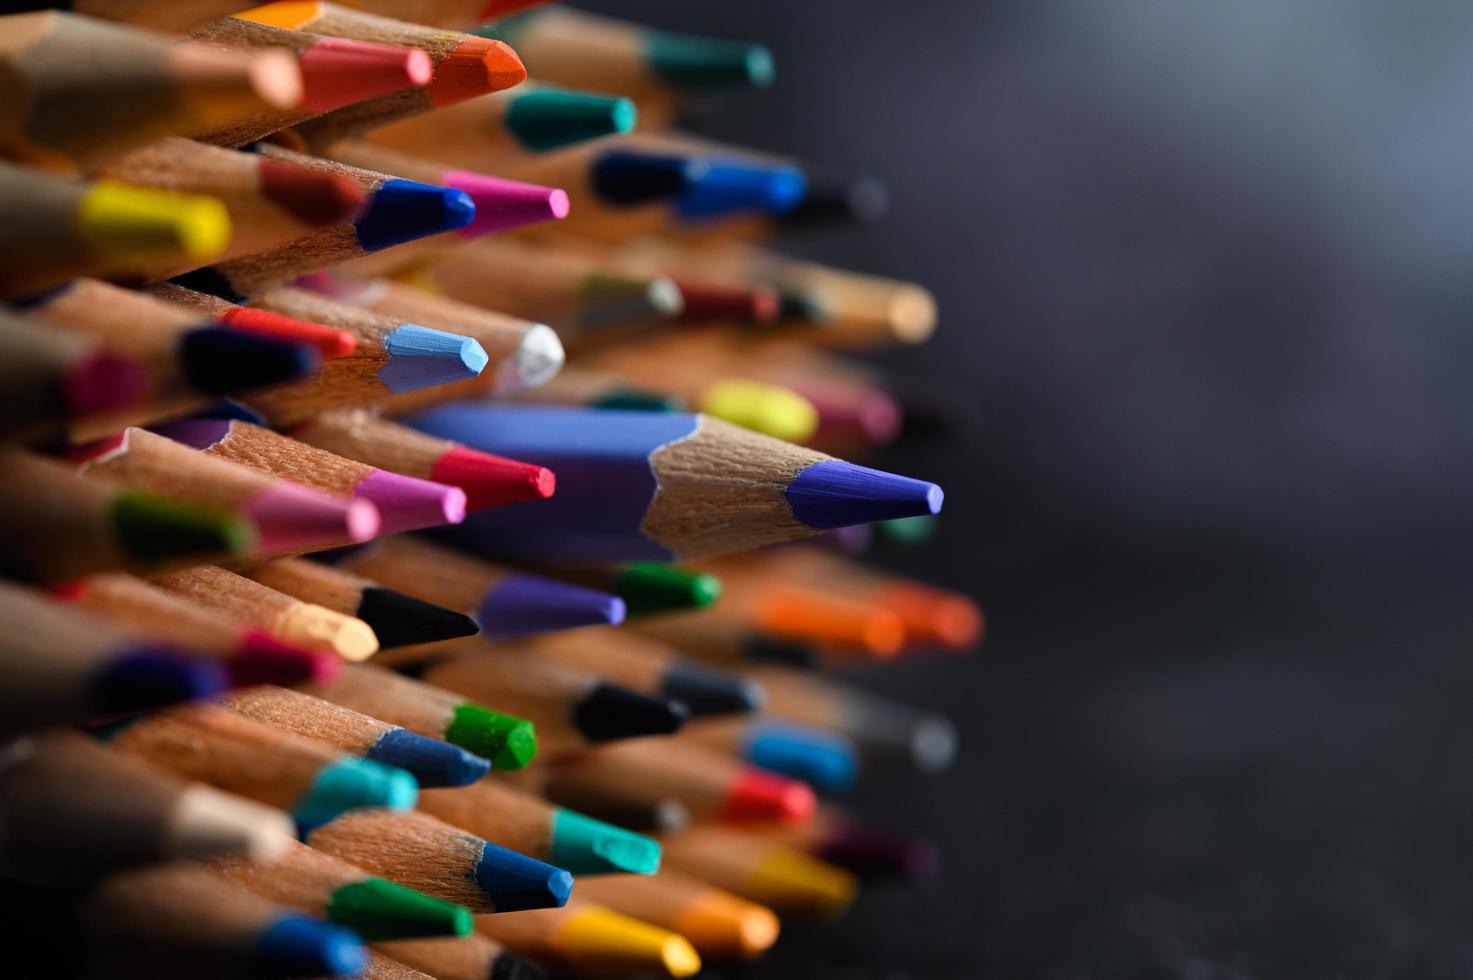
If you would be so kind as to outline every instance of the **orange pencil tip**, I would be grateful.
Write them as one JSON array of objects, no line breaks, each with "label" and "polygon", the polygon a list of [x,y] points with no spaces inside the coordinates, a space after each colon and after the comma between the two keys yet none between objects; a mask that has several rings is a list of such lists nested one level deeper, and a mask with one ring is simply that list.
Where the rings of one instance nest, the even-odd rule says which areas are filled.
[{"label": "orange pencil tip", "polygon": [[527,71],[517,53],[505,43],[488,38],[470,37],[459,45],[452,54],[438,65],[428,90],[431,103],[436,107],[452,105],[474,97],[516,86],[527,78]]}]

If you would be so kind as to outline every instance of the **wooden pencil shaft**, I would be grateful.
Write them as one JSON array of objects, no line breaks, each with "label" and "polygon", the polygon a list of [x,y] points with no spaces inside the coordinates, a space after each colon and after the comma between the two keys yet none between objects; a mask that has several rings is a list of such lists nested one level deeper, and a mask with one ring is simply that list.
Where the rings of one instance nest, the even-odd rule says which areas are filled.
[{"label": "wooden pencil shaft", "polygon": [[343,564],[348,570],[413,597],[468,614],[474,612],[486,594],[500,582],[514,573],[510,570],[446,548],[406,536],[394,536],[377,540],[371,545],[349,555]]},{"label": "wooden pencil shaft", "polygon": [[548,795],[558,799],[566,786],[568,791],[645,804],[670,799],[681,801],[695,820],[712,819],[724,808],[730,788],[739,777],[741,768],[729,758],[701,747],[667,739],[639,739],[600,748],[582,757],[558,764],[548,777],[552,786]]},{"label": "wooden pencil shaft", "polygon": [[373,874],[475,910],[488,911],[486,896],[475,882],[474,870],[485,848],[485,842],[449,826],[427,814],[413,811],[395,812],[378,808],[350,810],[309,833],[306,843]]},{"label": "wooden pencil shaft", "polygon": [[255,625],[274,633],[284,618],[301,606],[300,600],[233,572],[214,566],[196,566],[191,568],[156,576],[152,580],[155,585],[217,614],[234,623]]},{"label": "wooden pencil shaft", "polygon": [[213,614],[197,604],[172,594],[143,579],[128,574],[110,573],[89,577],[76,603],[102,616],[122,629],[161,639],[180,646],[224,656],[236,652],[241,638],[241,630],[236,625]]},{"label": "wooden pencil shaft", "polygon": [[531,796],[492,780],[484,780],[463,788],[422,790],[419,800],[419,809],[453,826],[461,828],[485,840],[541,860],[551,860],[553,808]]},{"label": "wooden pencil shaft", "polygon": [[216,700],[222,707],[280,731],[321,743],[354,755],[363,755],[376,746],[385,733],[394,730],[393,726],[378,719],[296,690],[264,685],[228,693]]},{"label": "wooden pencil shaft", "polygon": [[269,588],[302,601],[309,602],[350,615],[355,615],[359,607],[364,588],[374,586],[371,581],[322,564],[302,559],[289,558],[258,565],[248,566],[241,571],[244,576]]},{"label": "wooden pencil shaft", "polygon": [[503,947],[486,936],[474,934],[453,939],[426,939],[375,943],[375,948],[387,956],[416,970],[424,971],[438,980],[486,980],[495,976],[493,971],[497,956],[503,951]]},{"label": "wooden pencil shaft", "polygon": [[440,737],[452,722],[455,709],[464,700],[429,685],[422,684],[380,668],[362,665],[349,665],[344,668],[338,679],[329,685],[304,685],[302,690],[372,717],[423,734]]},{"label": "wooden pencil shaft", "polygon": [[204,864],[208,870],[273,902],[319,914],[324,912],[337,889],[369,877],[367,873],[349,864],[294,840],[283,853],[271,861],[260,861],[237,855],[224,856],[207,860]]}]

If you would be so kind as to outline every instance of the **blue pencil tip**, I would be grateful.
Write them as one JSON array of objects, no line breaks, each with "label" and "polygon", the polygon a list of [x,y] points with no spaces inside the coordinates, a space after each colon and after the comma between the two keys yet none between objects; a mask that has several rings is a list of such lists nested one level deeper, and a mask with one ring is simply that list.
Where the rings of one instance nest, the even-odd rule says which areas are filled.
[{"label": "blue pencil tip", "polygon": [[630,206],[675,196],[683,191],[690,183],[694,162],[690,157],[619,151],[611,151],[600,156],[592,168],[591,185],[600,198],[607,203]]},{"label": "blue pencil tip", "polygon": [[489,773],[491,762],[449,742],[397,728],[386,733],[365,755],[368,759],[405,770],[415,777],[422,788],[458,787],[473,783]]},{"label": "blue pencil tip", "polygon": [[405,392],[477,377],[489,362],[489,357],[477,341],[463,335],[412,324],[405,324],[393,331],[383,343],[390,359],[379,371],[379,379],[393,392]]},{"label": "blue pencil tip", "polygon": [[797,519],[812,528],[820,530],[921,515],[933,515],[940,512],[945,494],[937,485],[837,460],[825,460],[803,470],[788,486],[786,498]]},{"label": "blue pencil tip", "polygon": [[196,657],[164,647],[138,647],[111,662],[93,680],[92,706],[100,715],[138,711],[211,696],[228,689],[229,679],[227,669],[219,662]]},{"label": "blue pencil tip", "polygon": [[362,972],[368,964],[367,953],[358,937],[347,928],[299,915],[283,915],[263,932],[256,947],[252,973],[259,977],[304,976],[353,976]]},{"label": "blue pencil tip", "polygon": [[736,212],[755,210],[782,213],[793,209],[801,202],[806,192],[806,179],[802,171],[792,166],[715,159],[702,161],[688,185],[678,196],[675,203],[677,214],[687,218],[708,218]]},{"label": "blue pencil tip", "polygon": [[754,766],[810,783],[823,789],[835,791],[846,789],[852,784],[857,770],[857,756],[853,745],[845,738],[826,732],[795,726],[765,724],[755,726],[747,741],[746,757]]},{"label": "blue pencil tip", "polygon": [[354,224],[359,244],[365,251],[375,251],[430,235],[461,228],[471,223],[475,215],[475,205],[466,193],[456,189],[401,179],[392,179],[384,183],[370,197],[366,208]]},{"label": "blue pencil tip", "polygon": [[223,326],[208,326],[186,332],[180,339],[176,352],[187,382],[194,390],[214,394],[223,394],[301,378],[315,370],[320,362],[320,353],[311,346],[288,342]]},{"label": "blue pencil tip", "polygon": [[474,871],[475,881],[491,899],[497,912],[504,912],[559,907],[566,904],[573,885],[573,875],[567,871],[494,844],[487,843]]},{"label": "blue pencil tip", "polygon": [[592,625],[617,625],[625,619],[625,602],[617,596],[535,575],[512,575],[502,580],[483,598],[475,616],[483,634],[490,639],[502,639],[547,631]]}]

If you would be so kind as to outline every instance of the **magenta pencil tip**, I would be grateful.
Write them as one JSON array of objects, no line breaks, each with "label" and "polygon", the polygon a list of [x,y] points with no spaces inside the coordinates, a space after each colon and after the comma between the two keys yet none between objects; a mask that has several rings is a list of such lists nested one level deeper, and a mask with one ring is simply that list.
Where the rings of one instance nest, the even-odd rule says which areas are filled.
[{"label": "magenta pencil tip", "polygon": [[569,212],[569,201],[566,192],[560,189],[502,179],[468,171],[449,171],[441,176],[445,185],[465,192],[476,205],[475,218],[458,233],[465,237],[475,237],[566,217]]},{"label": "magenta pencil tip", "polygon": [[394,533],[463,522],[466,514],[466,494],[461,488],[376,469],[353,490],[356,498],[373,502],[381,517],[381,533]]},{"label": "magenta pencil tip", "polygon": [[369,500],[341,498],[282,480],[254,497],[244,509],[257,527],[259,553],[268,554],[318,546],[344,540],[359,542],[369,540],[380,532],[381,520],[377,508]]}]

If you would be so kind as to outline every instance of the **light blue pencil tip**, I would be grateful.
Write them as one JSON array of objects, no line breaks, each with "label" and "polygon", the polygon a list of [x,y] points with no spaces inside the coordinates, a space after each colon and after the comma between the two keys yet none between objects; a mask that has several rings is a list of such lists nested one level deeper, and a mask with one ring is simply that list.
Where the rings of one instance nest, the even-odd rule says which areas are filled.
[{"label": "light blue pencil tip", "polygon": [[379,378],[391,391],[399,393],[477,377],[489,362],[489,357],[477,340],[458,334],[412,324],[405,324],[391,333],[384,344],[390,359],[379,371]]}]

